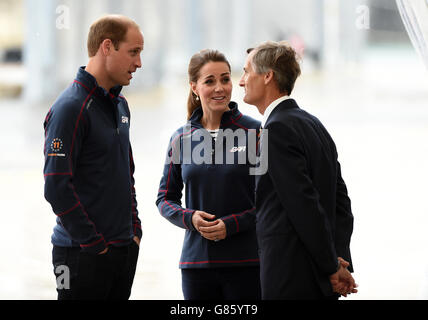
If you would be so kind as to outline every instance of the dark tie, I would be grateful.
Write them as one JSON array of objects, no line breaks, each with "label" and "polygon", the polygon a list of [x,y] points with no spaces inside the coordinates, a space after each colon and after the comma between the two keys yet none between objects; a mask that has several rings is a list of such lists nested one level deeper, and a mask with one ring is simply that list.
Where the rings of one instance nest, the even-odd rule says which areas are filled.
[{"label": "dark tie", "polygon": [[259,156],[260,156],[260,144],[261,136],[263,128],[263,126],[260,126],[259,132],[257,136],[257,142],[256,155]]}]

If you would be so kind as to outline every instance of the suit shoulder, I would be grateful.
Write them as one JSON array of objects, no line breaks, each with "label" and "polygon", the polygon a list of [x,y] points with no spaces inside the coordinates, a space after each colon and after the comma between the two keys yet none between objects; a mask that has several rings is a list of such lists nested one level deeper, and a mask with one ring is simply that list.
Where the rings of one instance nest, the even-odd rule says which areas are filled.
[{"label": "suit shoulder", "polygon": [[304,110],[301,110],[301,121],[305,122],[308,126],[311,126],[326,133],[328,133],[327,129],[325,127],[321,121],[320,122],[319,118]]},{"label": "suit shoulder", "polygon": [[303,126],[307,125],[311,123],[316,123],[321,124],[320,120],[316,117],[308,112],[300,108],[294,108],[292,109],[286,109],[276,113],[269,119],[269,123],[278,122],[288,126],[295,127]]}]

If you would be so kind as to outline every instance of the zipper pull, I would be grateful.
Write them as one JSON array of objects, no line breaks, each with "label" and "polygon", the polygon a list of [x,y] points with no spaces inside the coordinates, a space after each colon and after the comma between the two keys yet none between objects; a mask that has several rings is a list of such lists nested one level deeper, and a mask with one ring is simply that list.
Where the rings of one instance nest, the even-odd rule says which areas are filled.
[{"label": "zipper pull", "polygon": [[118,129],[120,128],[115,129],[117,130],[117,134],[119,135],[120,130]]}]

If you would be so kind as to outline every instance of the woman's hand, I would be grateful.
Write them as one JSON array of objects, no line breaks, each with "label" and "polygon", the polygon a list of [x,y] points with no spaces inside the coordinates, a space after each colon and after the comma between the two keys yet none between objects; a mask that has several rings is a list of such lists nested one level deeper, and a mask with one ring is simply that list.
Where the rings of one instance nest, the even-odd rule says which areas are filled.
[{"label": "woman's hand", "polygon": [[213,215],[203,211],[194,211],[192,218],[192,222],[195,228],[203,237],[207,239],[216,241],[224,239],[226,236],[226,227],[223,221],[219,219],[212,221],[208,221],[214,219],[215,219],[215,215]]},{"label": "woman's hand", "polygon": [[210,214],[206,212],[197,210],[193,213],[192,218],[192,223],[196,230],[200,232],[200,228],[203,227],[208,227],[214,225],[214,221],[207,221],[209,220],[213,220],[215,217],[215,215]]},{"label": "woman's hand", "polygon": [[226,228],[225,224],[222,219],[218,219],[214,221],[215,224],[211,226],[207,227],[201,227],[200,230],[201,235],[205,238],[209,240],[213,240],[215,241],[222,240],[226,238]]},{"label": "woman's hand", "polygon": [[226,226],[223,221],[224,220],[219,219],[212,221],[208,221],[215,219],[215,215],[202,211],[197,210],[193,213],[192,220],[193,225],[195,228],[205,239],[217,241],[226,238]]}]

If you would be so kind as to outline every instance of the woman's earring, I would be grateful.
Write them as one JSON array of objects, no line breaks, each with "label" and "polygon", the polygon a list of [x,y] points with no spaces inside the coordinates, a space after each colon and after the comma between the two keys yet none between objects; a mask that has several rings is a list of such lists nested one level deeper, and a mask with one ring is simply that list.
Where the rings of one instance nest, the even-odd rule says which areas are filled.
[{"label": "woman's earring", "polygon": [[199,101],[199,96],[197,94],[195,100],[198,101]]}]

